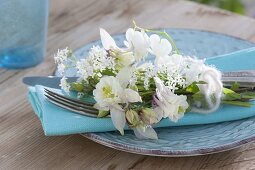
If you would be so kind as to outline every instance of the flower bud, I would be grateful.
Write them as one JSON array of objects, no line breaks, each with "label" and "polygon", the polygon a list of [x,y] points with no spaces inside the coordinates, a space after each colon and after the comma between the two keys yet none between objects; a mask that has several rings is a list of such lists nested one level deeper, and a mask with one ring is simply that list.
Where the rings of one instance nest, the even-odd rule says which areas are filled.
[{"label": "flower bud", "polygon": [[140,123],[140,119],[138,113],[135,111],[130,109],[130,110],[127,111],[125,115],[126,115],[126,118],[129,125],[135,127],[136,126]]},{"label": "flower bud", "polygon": [[145,124],[150,125],[154,124],[160,121],[160,118],[156,112],[152,109],[148,108],[145,108],[141,110],[139,114],[142,120]]}]

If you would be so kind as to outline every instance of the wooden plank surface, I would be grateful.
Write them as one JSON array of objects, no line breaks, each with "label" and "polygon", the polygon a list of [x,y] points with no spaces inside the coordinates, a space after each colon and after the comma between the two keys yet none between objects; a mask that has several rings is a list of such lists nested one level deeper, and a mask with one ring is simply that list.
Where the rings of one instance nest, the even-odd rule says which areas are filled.
[{"label": "wooden plank surface", "polygon": [[35,75],[50,75],[55,70],[52,54],[59,48],[68,46],[74,49],[81,47],[88,42],[99,38],[98,27],[102,27],[106,29],[111,33],[117,33],[124,32],[131,24],[131,22],[134,18],[140,26],[151,28],[161,28],[165,27],[180,28],[193,28],[223,33],[249,40],[255,42],[255,20],[213,8],[186,1],[162,0],[157,1],[155,0],[51,0],[50,5],[49,28],[47,56],[44,62],[36,67],[23,70],[10,70],[0,69],[0,162],[0,169],[255,169],[255,144],[250,144],[235,150],[211,155],[203,156],[180,158],[163,158],[137,155],[123,152],[111,149],[93,142],[79,135],[64,136],[58,137],[45,137],[40,123],[26,99],[27,88],[21,83],[21,77]]}]

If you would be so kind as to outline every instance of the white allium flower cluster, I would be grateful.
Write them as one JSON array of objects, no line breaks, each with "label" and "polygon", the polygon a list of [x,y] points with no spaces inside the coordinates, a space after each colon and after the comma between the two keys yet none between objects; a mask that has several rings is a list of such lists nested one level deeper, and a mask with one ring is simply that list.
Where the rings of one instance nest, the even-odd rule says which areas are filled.
[{"label": "white allium flower cluster", "polygon": [[64,73],[67,67],[68,63],[68,59],[72,53],[70,49],[67,46],[66,48],[61,50],[59,48],[57,54],[54,55],[55,64],[56,63],[58,64],[57,69],[60,75],[62,76]]},{"label": "white allium flower cluster", "polygon": [[157,68],[151,63],[150,63],[145,66],[147,66],[144,74],[144,87],[147,91],[149,87],[149,82],[152,78],[156,76],[158,72]]},{"label": "white allium flower cluster", "polygon": [[83,80],[87,80],[88,77],[94,77],[96,74],[99,78],[100,77],[102,76],[100,72],[98,71],[102,71],[106,69],[110,69],[114,71],[115,69],[115,63],[114,58],[110,57],[107,56],[107,51],[106,53],[105,49],[101,48],[98,46],[93,46],[90,51],[88,57],[85,59],[81,59],[81,60],[77,62],[76,67],[78,71],[78,74],[80,74]]},{"label": "white allium flower cluster", "polygon": [[67,93],[69,93],[70,89],[70,85],[66,80],[68,79],[64,76],[63,76],[60,81],[60,85],[61,89],[62,89]]},{"label": "white allium flower cluster", "polygon": [[66,65],[62,63],[59,63],[57,67],[57,69],[60,75],[63,75],[65,71],[66,67]]},{"label": "white allium flower cluster", "polygon": [[169,75],[167,76],[166,87],[168,87],[173,93],[180,88],[181,88],[181,89],[186,87],[186,82],[183,76],[182,77],[179,73],[175,73],[177,74]]},{"label": "white allium flower cluster", "polygon": [[65,62],[69,56],[71,52],[67,46],[66,48],[61,50],[59,48],[57,54],[54,55],[55,64],[56,62],[57,64]]},{"label": "white allium flower cluster", "polygon": [[135,73],[134,71],[130,79],[129,84],[131,87],[136,85],[137,81],[136,71]]}]

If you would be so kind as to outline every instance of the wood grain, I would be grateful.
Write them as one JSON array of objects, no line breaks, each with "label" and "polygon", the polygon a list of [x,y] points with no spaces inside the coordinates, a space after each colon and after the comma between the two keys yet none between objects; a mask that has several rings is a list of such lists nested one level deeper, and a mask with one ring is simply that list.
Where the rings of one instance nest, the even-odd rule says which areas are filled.
[{"label": "wood grain", "polygon": [[110,31],[110,33],[117,33],[124,32],[130,25],[133,18],[141,26],[149,28],[162,28],[166,27],[179,28],[192,28],[206,30],[223,33],[249,40],[255,42],[255,20],[213,8],[186,1],[162,0],[158,1],[152,0],[72,0],[52,0],[50,6],[49,26],[47,56],[44,62],[33,68],[22,70],[10,70],[0,69],[0,161],[1,169],[255,169],[255,144],[251,144],[231,151],[210,155],[184,158],[164,158],[136,155],[111,149],[93,142],[79,135],[64,136],[58,137],[48,137],[44,136],[40,122],[36,117],[26,99],[27,88],[21,83],[21,77],[35,75],[51,75],[55,68],[52,55],[58,48],[62,48],[68,46],[74,49],[78,48],[91,41],[99,38],[98,27],[102,27]]}]

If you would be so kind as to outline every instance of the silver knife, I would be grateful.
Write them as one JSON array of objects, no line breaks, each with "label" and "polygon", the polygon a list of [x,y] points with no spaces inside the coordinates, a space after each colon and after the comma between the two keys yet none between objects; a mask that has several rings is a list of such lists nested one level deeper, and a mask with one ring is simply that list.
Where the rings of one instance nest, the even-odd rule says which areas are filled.
[{"label": "silver knife", "polygon": [[[222,80],[225,85],[230,86],[234,83],[237,82],[239,83],[241,87],[250,87],[254,88],[255,86],[255,70],[250,70],[246,71],[240,71],[228,72],[224,72],[222,75]],[[29,86],[41,85],[46,86],[51,88],[55,88],[59,89],[60,88],[59,84],[60,84],[61,77],[53,76],[47,76],[49,77],[41,76],[36,76],[32,77],[24,77],[23,79],[23,83]],[[67,81],[69,82],[73,82],[77,81],[78,77],[67,77]]]},{"label": "silver knife", "polygon": [[[60,89],[59,83],[60,84],[61,77],[53,76],[34,76],[32,77],[24,77],[22,81],[23,81],[23,83],[29,86],[41,85],[44,86],[52,88]],[[67,77],[67,81],[69,82],[73,82],[77,81],[78,77]]]}]

